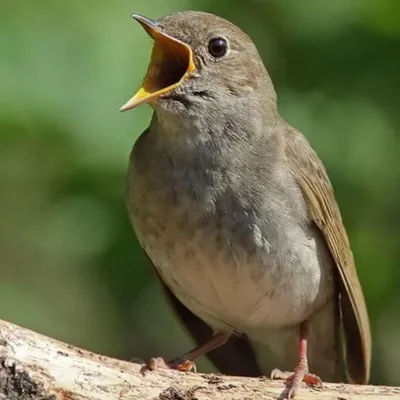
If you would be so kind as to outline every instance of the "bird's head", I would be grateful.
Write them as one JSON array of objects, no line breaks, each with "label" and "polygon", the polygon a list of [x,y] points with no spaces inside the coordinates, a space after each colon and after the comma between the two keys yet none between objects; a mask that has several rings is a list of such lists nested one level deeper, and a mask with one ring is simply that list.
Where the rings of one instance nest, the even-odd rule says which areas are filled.
[{"label": "bird's head", "polygon": [[186,11],[166,16],[156,22],[137,14],[132,15],[155,41],[149,66],[141,88],[120,110],[125,111],[144,103],[150,104],[156,112],[195,117],[199,112],[206,118],[216,112],[220,114],[243,114],[243,119],[248,117],[249,110],[268,107],[276,107],[276,97],[274,89],[256,48],[251,39],[241,30],[233,24],[222,18],[203,12]]}]

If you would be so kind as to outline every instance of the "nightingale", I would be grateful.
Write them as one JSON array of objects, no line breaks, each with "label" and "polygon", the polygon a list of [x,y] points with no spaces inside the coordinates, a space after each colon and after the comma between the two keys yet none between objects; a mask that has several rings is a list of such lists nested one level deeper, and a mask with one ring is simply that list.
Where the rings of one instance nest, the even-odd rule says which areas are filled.
[{"label": "nightingale", "polygon": [[148,103],[154,111],[150,124],[133,146],[129,161],[127,199],[129,215],[139,241],[154,268],[165,294],[183,325],[198,345],[182,356],[169,362],[154,357],[147,365],[151,369],[161,365],[182,370],[190,369],[198,356],[206,354],[221,372],[234,375],[255,376],[270,373],[272,378],[287,379],[287,398],[294,397],[303,382],[321,386],[322,381],[339,382],[346,374],[348,381],[361,384],[367,383],[370,373],[371,341],[368,315],[348,238],[326,169],[305,137],[280,116],[277,105],[277,96],[268,73],[253,42],[241,29],[224,19],[209,13],[184,11],[153,20],[137,14],[133,15],[154,41],[150,63],[141,88],[120,110],[124,111]]}]

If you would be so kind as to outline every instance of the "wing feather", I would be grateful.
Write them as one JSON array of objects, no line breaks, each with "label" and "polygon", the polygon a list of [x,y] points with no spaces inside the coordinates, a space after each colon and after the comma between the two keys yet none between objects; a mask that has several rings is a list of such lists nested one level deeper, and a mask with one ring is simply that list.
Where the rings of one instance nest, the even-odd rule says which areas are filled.
[{"label": "wing feather", "polygon": [[308,204],[310,216],[321,231],[336,264],[340,282],[339,287],[340,308],[342,316],[343,327],[346,346],[346,366],[348,379],[353,382],[362,384],[368,382],[370,373],[371,351],[371,338],[368,314],[361,286],[358,277],[348,238],[334,194],[332,186],[322,163],[304,136],[292,128],[288,132],[286,154],[296,179]]}]

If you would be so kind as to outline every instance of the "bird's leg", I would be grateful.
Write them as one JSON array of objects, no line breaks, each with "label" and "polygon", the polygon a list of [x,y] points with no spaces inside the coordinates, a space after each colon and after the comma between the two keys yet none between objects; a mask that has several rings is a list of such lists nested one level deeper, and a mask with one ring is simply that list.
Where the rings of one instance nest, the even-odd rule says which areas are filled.
[{"label": "bird's leg", "polygon": [[288,391],[287,398],[290,399],[295,396],[300,388],[301,383],[305,382],[310,385],[322,387],[322,380],[317,376],[313,374],[309,373],[308,367],[307,352],[307,344],[308,326],[308,322],[306,321],[300,324],[299,335],[299,362],[295,368],[293,372],[283,372],[277,369],[274,369],[271,374],[271,379],[283,379],[287,380],[288,384]]},{"label": "bird's leg", "polygon": [[189,371],[193,370],[196,371],[196,367],[194,361],[199,357],[225,344],[230,338],[230,334],[225,332],[219,332],[211,337],[207,342],[196,347],[190,351],[186,353],[181,357],[176,358],[166,363],[163,358],[159,357],[153,358],[148,361],[146,365],[142,368],[142,372],[153,370],[157,368],[164,368],[175,369],[181,371]]}]

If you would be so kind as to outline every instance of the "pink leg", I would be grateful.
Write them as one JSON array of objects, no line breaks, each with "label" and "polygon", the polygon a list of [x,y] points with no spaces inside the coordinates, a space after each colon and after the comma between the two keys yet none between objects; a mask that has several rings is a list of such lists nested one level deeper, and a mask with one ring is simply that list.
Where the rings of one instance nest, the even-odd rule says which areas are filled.
[{"label": "pink leg", "polygon": [[299,341],[299,355],[300,359],[299,362],[295,368],[293,373],[287,372],[283,372],[277,369],[274,369],[271,374],[271,379],[283,379],[287,380],[289,388],[287,398],[290,399],[294,397],[298,392],[300,388],[302,382],[315,386],[322,387],[322,380],[318,376],[309,373],[308,367],[307,352],[307,341],[308,327],[307,322],[300,324]]},{"label": "pink leg", "polygon": [[172,360],[167,363],[162,357],[151,358],[147,363],[142,369],[142,373],[159,368],[164,368],[175,369],[181,371],[190,371],[194,370],[196,373],[196,366],[194,362],[197,358],[225,344],[230,338],[230,334],[223,332],[219,332],[212,337],[209,341],[203,344],[198,346],[185,354],[181,357]]}]

